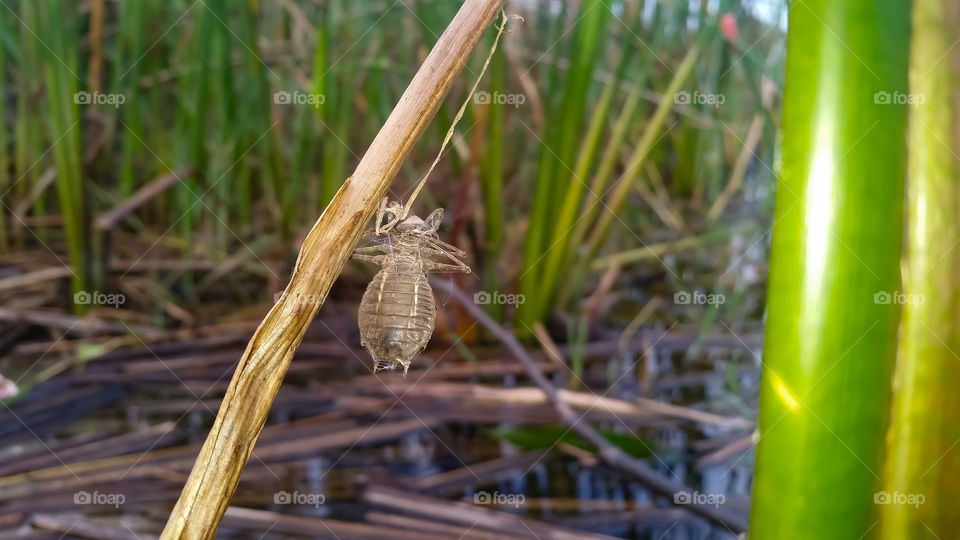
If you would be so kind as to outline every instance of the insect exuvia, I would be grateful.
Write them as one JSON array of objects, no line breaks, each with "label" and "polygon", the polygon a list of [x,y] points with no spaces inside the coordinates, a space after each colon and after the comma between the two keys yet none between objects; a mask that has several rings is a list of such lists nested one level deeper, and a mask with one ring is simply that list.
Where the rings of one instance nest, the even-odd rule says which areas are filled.
[{"label": "insect exuvia", "polygon": [[[469,274],[470,268],[461,260],[466,254],[455,247],[439,240],[437,233],[443,214],[443,208],[436,209],[425,220],[413,215],[406,216],[398,202],[388,208],[385,199],[378,213],[376,227],[364,236],[374,244],[355,249],[353,258],[379,265],[380,269],[366,289],[359,308],[358,322],[362,344],[374,359],[374,372],[401,369],[406,373],[413,358],[425,348],[434,330],[436,310],[432,289],[426,277],[428,273],[460,272]],[[388,222],[384,222],[388,214],[392,216]]]}]

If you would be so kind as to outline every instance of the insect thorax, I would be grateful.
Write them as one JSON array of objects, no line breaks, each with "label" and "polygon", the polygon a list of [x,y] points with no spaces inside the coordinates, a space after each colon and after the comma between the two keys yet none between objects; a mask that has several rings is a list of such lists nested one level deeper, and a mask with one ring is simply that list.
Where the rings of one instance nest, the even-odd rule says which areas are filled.
[{"label": "insect thorax", "polygon": [[375,371],[390,369],[402,369],[405,374],[412,360],[424,349],[433,332],[436,315],[434,299],[426,274],[437,272],[470,272],[470,268],[460,260],[467,254],[453,246],[440,242],[437,233],[443,214],[443,209],[435,209],[425,220],[411,214],[398,203],[390,203],[384,198],[374,229],[373,245],[356,249],[354,256],[360,260],[379,265],[380,269],[366,289],[361,302],[358,317],[362,345],[369,351],[375,362]]}]

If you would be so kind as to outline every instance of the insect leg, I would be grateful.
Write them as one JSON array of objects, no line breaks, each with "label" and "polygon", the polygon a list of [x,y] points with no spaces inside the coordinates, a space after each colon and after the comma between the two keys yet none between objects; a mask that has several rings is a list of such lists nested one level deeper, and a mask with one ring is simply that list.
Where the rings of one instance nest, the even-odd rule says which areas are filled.
[{"label": "insect leg", "polygon": [[378,236],[376,229],[368,229],[361,234],[360,241],[369,242],[375,240]]},{"label": "insect leg", "polygon": [[453,259],[457,264],[450,264],[429,260],[424,260],[423,266],[424,272],[437,273],[471,273],[470,267],[464,263],[456,259]]},{"label": "insect leg", "polygon": [[[378,235],[389,233],[393,228],[401,219],[402,208],[397,202],[389,203],[388,198],[384,197],[378,209],[377,216],[377,221],[375,231]],[[391,216],[388,221],[385,222],[387,214]]]},{"label": "insect leg", "polygon": [[383,246],[363,246],[355,248],[353,254],[370,255],[379,253],[383,253],[385,250]]},{"label": "insect leg", "polygon": [[377,211],[375,229],[376,234],[379,235],[382,230],[382,224],[386,207],[388,201],[388,197],[384,197],[379,206]]},{"label": "insect leg", "polygon": [[380,266],[382,265],[386,257],[385,255],[369,255],[359,254],[355,251],[351,258],[353,259],[370,263]]},{"label": "insect leg", "polygon": [[426,237],[426,242],[429,247],[434,250],[438,250],[442,252],[446,252],[446,254],[451,255],[457,258],[465,258],[467,253],[452,245],[435,238],[430,237]]},{"label": "insect leg", "polygon": [[425,271],[442,272],[452,272],[471,273],[470,267],[453,254],[442,248],[429,245],[421,249],[421,254],[423,257]]}]

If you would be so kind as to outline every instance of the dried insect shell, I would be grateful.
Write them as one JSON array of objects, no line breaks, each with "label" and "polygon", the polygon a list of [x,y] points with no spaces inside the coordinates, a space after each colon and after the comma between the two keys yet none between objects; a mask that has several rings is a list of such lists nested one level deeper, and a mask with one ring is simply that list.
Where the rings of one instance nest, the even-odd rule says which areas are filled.
[{"label": "dried insect shell", "polygon": [[[402,369],[405,375],[411,362],[426,346],[434,330],[436,311],[432,290],[426,276],[429,272],[470,272],[470,268],[459,259],[466,254],[455,247],[438,240],[436,233],[443,215],[442,209],[437,209],[425,220],[412,215],[399,222],[396,209],[391,210],[384,204],[393,217],[385,217],[383,211],[377,221],[377,227],[367,235],[379,244],[357,248],[353,258],[379,265],[381,269],[368,286],[361,301],[358,318],[362,346],[370,352],[375,362],[374,371]],[[385,219],[389,219],[389,226],[382,225]]]},{"label": "dried insect shell", "polygon": [[375,361],[374,371],[400,369],[406,374],[412,359],[425,348],[434,330],[436,311],[432,290],[418,261],[413,257],[398,257],[399,261],[389,264],[378,272],[367,288],[361,301],[358,319],[362,344],[371,354]]}]

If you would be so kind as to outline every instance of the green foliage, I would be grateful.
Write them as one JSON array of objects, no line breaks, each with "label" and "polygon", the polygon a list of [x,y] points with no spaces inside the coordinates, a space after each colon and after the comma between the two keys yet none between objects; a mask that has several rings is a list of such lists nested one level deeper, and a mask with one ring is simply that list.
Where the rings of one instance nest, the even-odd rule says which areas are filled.
[{"label": "green foliage", "polygon": [[[515,445],[524,450],[536,450],[551,449],[561,442],[585,450],[591,451],[595,450],[589,442],[578,434],[566,428],[558,426],[524,426],[515,428],[502,427],[491,430],[490,435]],[[601,434],[612,444],[618,447],[632,457],[639,458],[649,457],[654,451],[651,443],[631,433],[623,433],[606,430],[600,430]]]},{"label": "green foliage", "polygon": [[[74,4],[57,0],[49,0],[34,6],[29,3],[22,4],[28,19],[33,21],[35,8],[38,23],[47,37],[42,62],[45,75],[49,113],[49,132],[57,173],[56,182],[72,273],[72,288],[74,293],[86,290],[88,283],[87,278],[88,264],[84,215],[85,211],[82,187],[82,161],[80,116],[78,107],[77,48],[79,42],[77,28],[78,15]],[[83,304],[74,303],[76,311],[84,310]]]},{"label": "green foliage", "polygon": [[[341,0],[287,3],[174,0],[107,3],[100,59],[90,58],[91,12],[58,0],[16,3],[0,21],[5,51],[2,86],[12,98],[5,120],[11,131],[0,142],[0,167],[9,172],[0,198],[9,210],[28,200],[30,227],[8,218],[0,230],[0,247],[43,242],[53,249],[65,244],[79,283],[102,280],[104,254],[93,251],[108,246],[89,223],[159,176],[191,165],[193,172],[125,218],[120,226],[158,239],[146,256],[178,248],[184,257],[226,258],[273,234],[290,243],[324,210],[460,3],[450,0],[419,1],[386,9]],[[493,96],[511,96],[514,103],[473,103],[458,128],[458,135],[421,200],[445,207],[457,221],[460,247],[477,247],[473,264],[485,290],[523,293],[518,328],[526,329],[560,309],[573,311],[594,282],[593,256],[635,248],[644,231],[623,229],[620,224],[656,223],[656,214],[633,197],[646,163],[664,170],[664,197],[678,199],[683,210],[697,183],[709,182],[705,197],[710,198],[732,163],[724,149],[738,141],[729,136],[759,109],[758,72],[779,78],[778,62],[757,55],[772,41],[782,40],[782,33],[736,10],[755,47],[731,62],[732,49],[715,35],[716,12],[701,12],[681,3],[588,1],[580,3],[538,4],[523,24],[515,23],[494,56],[483,88]],[[452,119],[452,110],[444,105],[390,195],[403,196],[425,171]],[[710,80],[708,88],[733,97],[745,83],[748,90],[730,113],[707,110],[696,103],[676,108],[671,95],[677,88],[697,89],[700,76]],[[123,96],[122,105],[77,104],[63,97],[98,87],[109,96]],[[458,102],[476,74],[485,50],[477,53],[450,99]],[[57,198],[38,187],[43,171],[56,169]],[[172,289],[193,297],[193,276],[186,271]],[[727,129],[703,127],[702,119],[723,113]],[[88,65],[95,60],[102,64],[101,81],[89,81]],[[310,103],[278,103],[277,95],[313,99]],[[704,57],[689,52],[706,41],[713,53]],[[511,317],[509,308],[489,306],[498,317]],[[770,143],[756,153],[769,161]],[[59,139],[75,120],[76,129]]]}]

